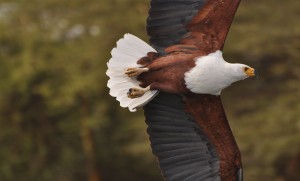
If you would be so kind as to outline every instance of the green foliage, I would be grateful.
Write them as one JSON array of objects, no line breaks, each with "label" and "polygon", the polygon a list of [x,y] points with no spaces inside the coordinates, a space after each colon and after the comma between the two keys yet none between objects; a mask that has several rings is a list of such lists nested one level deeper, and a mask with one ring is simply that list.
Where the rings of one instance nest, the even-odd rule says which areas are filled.
[{"label": "green foliage", "polygon": [[[14,181],[18,180],[31,181],[39,180],[48,181],[105,180],[109,181],[120,180],[128,181],[139,180],[162,180],[155,158],[151,153],[142,111],[133,114],[119,107],[117,101],[110,97],[106,86],[107,78],[105,74],[107,61],[110,57],[109,52],[115,46],[115,42],[125,33],[129,32],[146,40],[145,23],[149,6],[149,1],[127,0],[84,0],[63,1],[59,0],[5,1],[1,0],[0,5],[0,159],[0,180]],[[225,108],[243,155],[246,180],[274,180],[278,178],[284,179],[284,173],[277,172],[278,164],[287,163],[289,159],[281,159],[299,154],[300,124],[300,88],[299,84],[300,74],[300,51],[298,14],[300,5],[298,1],[287,0],[283,1],[259,0],[242,2],[227,40],[224,58],[231,62],[243,62],[258,68],[261,78],[243,81],[224,91],[223,97]]]}]

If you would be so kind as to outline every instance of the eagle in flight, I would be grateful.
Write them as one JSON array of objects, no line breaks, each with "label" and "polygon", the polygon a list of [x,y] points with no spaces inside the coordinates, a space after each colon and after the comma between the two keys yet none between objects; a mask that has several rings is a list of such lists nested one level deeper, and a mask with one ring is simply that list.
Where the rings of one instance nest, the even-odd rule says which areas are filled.
[{"label": "eagle in flight", "polygon": [[160,169],[165,180],[170,181],[242,181],[242,165],[240,152],[231,130],[223,108],[220,96],[222,90],[235,82],[255,75],[255,70],[247,65],[236,63],[232,64],[225,61],[222,56],[222,52],[225,40],[236,11],[241,0],[152,0],[147,21],[147,32],[150,38],[150,45],[130,34],[126,34],[117,42],[117,46],[111,51],[112,57],[107,64],[108,68],[106,74],[110,77],[107,85],[110,89],[110,95],[116,98],[122,107],[128,107],[133,113],[138,107],[143,107],[147,125],[147,131],[150,138],[153,154],[157,156]]}]

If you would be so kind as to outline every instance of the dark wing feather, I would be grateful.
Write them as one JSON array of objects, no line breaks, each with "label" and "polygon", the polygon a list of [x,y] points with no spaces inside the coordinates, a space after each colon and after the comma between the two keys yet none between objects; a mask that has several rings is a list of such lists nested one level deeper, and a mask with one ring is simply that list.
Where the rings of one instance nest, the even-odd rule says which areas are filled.
[{"label": "dark wing feather", "polygon": [[164,49],[169,46],[179,43],[182,38],[188,33],[186,26],[198,12],[198,11],[204,4],[206,0],[151,0],[151,7],[149,11],[149,15],[147,21],[147,31],[150,38],[150,42],[154,48],[156,48],[160,53],[164,53]]},{"label": "dark wing feather", "polygon": [[180,51],[181,47],[176,46],[176,44],[182,44],[195,45],[200,50],[199,54],[204,55],[223,49],[225,40],[236,11],[241,0],[152,0],[148,18],[147,21],[147,30],[150,37],[150,42],[160,53],[164,53],[164,48],[172,46],[172,52],[177,50]]},{"label": "dark wing feather", "polygon": [[144,107],[146,119],[148,126],[147,132],[150,136],[151,146],[154,154],[158,157],[159,165],[166,180],[171,181],[180,181],[184,180],[186,181],[221,180],[218,175],[220,166],[218,156],[214,147],[208,140],[199,127],[188,114],[185,113],[183,103],[180,96],[165,93],[161,93],[145,107]]},{"label": "dark wing feather", "polygon": [[[209,51],[214,52],[217,50],[222,50],[224,46],[225,40],[233,20],[235,14],[238,8],[239,4],[241,0],[208,0],[198,13],[187,26],[188,31],[191,32],[191,35],[185,39],[180,42],[188,44],[198,45],[199,49],[204,49],[202,42],[205,41],[210,45],[210,49],[206,49]],[[204,38],[198,38],[203,36]]]}]

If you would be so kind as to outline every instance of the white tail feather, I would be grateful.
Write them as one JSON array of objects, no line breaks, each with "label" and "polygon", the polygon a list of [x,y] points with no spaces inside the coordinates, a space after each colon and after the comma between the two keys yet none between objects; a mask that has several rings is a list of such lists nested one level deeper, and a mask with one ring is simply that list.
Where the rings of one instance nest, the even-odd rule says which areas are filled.
[{"label": "white tail feather", "polygon": [[140,82],[134,77],[130,78],[124,73],[128,68],[139,67],[141,66],[137,62],[139,59],[147,55],[148,52],[156,52],[156,50],[146,43],[133,35],[129,34],[125,34],[123,38],[117,41],[117,47],[112,49],[111,53],[112,57],[107,64],[108,68],[106,74],[109,78],[107,85],[110,89],[110,95],[116,98],[120,103],[120,107],[128,107],[131,112],[136,111],[136,108],[142,107],[155,97],[158,92],[153,90],[146,92],[142,97],[131,99],[133,98],[128,98],[127,93],[130,88],[139,88]]}]

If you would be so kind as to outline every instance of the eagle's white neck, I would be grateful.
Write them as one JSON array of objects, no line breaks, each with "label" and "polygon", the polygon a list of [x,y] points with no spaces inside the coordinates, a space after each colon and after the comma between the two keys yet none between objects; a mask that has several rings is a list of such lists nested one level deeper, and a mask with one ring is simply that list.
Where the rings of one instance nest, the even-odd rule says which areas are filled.
[{"label": "eagle's white neck", "polygon": [[192,92],[200,94],[205,94],[220,95],[221,91],[225,88],[229,86],[234,82],[243,79],[247,77],[241,77],[237,72],[236,64],[231,64],[225,61],[222,56],[222,52],[219,50],[206,56],[199,57],[195,59],[196,65],[189,71],[185,73],[185,83],[187,88]]}]

